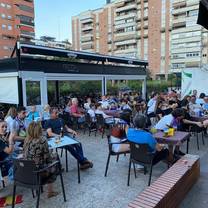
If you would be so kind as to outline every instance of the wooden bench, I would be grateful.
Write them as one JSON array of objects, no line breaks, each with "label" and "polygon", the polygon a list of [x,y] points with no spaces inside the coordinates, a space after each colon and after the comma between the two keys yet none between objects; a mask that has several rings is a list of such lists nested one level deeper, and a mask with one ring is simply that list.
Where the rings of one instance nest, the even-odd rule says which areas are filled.
[{"label": "wooden bench", "polygon": [[199,156],[186,154],[179,160],[153,183],[148,187],[141,193],[139,195],[133,202],[129,203],[128,208],[174,208],[178,206],[188,192],[198,179],[200,175],[200,165]]}]

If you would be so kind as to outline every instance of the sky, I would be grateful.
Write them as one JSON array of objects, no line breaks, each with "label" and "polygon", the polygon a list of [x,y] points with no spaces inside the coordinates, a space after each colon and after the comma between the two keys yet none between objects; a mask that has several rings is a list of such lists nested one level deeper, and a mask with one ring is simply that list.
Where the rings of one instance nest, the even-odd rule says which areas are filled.
[{"label": "sky", "polygon": [[105,4],[106,0],[34,0],[35,4],[35,26],[36,38],[39,38],[41,36],[51,36],[56,38],[56,40],[64,40],[69,39],[70,42],[72,38],[71,31],[71,17],[76,15],[84,11],[91,9],[96,9],[101,7]]}]

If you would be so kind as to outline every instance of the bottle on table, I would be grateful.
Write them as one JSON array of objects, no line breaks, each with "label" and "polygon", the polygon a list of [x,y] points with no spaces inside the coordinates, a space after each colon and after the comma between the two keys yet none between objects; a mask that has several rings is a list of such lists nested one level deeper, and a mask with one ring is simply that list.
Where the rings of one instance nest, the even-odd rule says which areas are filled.
[{"label": "bottle on table", "polygon": [[64,135],[63,127],[61,127],[61,131],[60,135],[61,133],[61,138],[65,136]]}]

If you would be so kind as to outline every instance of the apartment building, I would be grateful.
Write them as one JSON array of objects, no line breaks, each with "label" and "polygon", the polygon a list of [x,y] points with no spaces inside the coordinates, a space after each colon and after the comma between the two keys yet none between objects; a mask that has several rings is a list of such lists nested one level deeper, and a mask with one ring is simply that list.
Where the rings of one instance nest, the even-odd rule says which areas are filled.
[{"label": "apartment building", "polygon": [[49,47],[63,49],[71,50],[72,49],[72,45],[71,44],[68,40],[62,41],[57,41],[56,38],[48,36],[41,36],[40,39],[37,39],[31,40],[31,43],[34,43],[36,45]]},{"label": "apartment building", "polygon": [[84,50],[101,53],[135,58],[149,60],[149,68],[153,77],[160,76],[167,76],[170,66],[170,34],[171,0],[156,0],[152,1],[148,0],[114,0],[116,1],[107,4],[101,8],[96,10],[84,12],[72,18],[72,45],[75,50]]},{"label": "apartment building", "polygon": [[79,50],[85,50],[102,53],[148,60],[149,64],[149,69],[153,78],[161,77],[165,77],[172,72],[179,72],[186,67],[199,67],[202,63],[207,62],[207,32],[200,26],[196,24],[199,4],[199,0],[117,0],[107,4],[101,8],[96,10],[84,12],[72,18],[72,44],[74,49]]},{"label": "apartment building", "polygon": [[198,15],[199,4],[199,0],[174,0],[172,8],[173,9],[172,14],[172,24],[171,47],[171,72],[179,72],[185,68],[199,68],[208,63],[208,35],[207,30],[203,29],[201,26],[196,24]]},{"label": "apartment building", "polygon": [[18,40],[29,41],[35,37],[34,22],[34,4],[33,0],[0,0],[0,58],[9,58],[12,52],[16,41]]}]

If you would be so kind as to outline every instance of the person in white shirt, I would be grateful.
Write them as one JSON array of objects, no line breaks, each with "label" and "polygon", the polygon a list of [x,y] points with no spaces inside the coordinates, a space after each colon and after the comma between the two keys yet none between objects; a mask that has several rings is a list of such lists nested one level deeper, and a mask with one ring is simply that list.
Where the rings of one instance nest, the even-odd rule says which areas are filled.
[{"label": "person in white shirt", "polygon": [[189,110],[191,115],[196,115],[201,109],[202,111],[202,106],[201,105],[196,103],[196,96],[194,95],[192,95],[191,98],[189,105],[188,104]]},{"label": "person in white shirt", "polygon": [[147,109],[148,107],[147,112],[148,117],[155,117],[156,103],[157,105],[158,95],[159,97],[158,93],[154,93],[152,96],[152,97],[147,104]]},{"label": "person in white shirt", "polygon": [[83,104],[85,105],[84,106],[85,110],[89,110],[90,108],[91,102],[91,98],[87,98],[87,102]]},{"label": "person in white shirt", "polygon": [[109,102],[106,97],[107,96],[102,96],[101,100],[102,98],[102,100],[98,102],[101,103],[102,108],[104,109],[108,109],[109,107]]},{"label": "person in white shirt", "polygon": [[176,128],[177,128],[178,123],[179,125],[180,120],[184,118],[184,110],[180,108],[176,108],[178,109],[175,109],[172,113],[165,116],[161,118],[157,124],[155,125],[155,129],[160,130],[164,130],[170,127],[170,126]]},{"label": "person in white shirt", "polygon": [[87,112],[90,116],[93,122],[96,120],[95,115],[95,105],[94,104],[90,104],[90,106],[88,107],[90,107]]},{"label": "person in white shirt", "polygon": [[6,114],[5,120],[7,124],[7,133],[11,132],[10,133],[15,131],[15,123],[16,123],[15,119],[17,115],[17,112],[15,107],[10,107],[10,109],[8,111],[7,116]]}]

